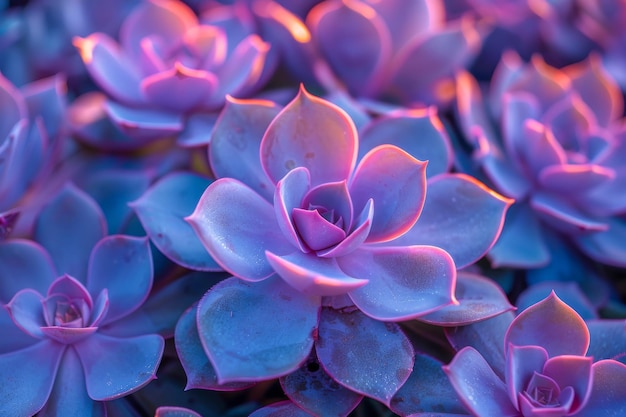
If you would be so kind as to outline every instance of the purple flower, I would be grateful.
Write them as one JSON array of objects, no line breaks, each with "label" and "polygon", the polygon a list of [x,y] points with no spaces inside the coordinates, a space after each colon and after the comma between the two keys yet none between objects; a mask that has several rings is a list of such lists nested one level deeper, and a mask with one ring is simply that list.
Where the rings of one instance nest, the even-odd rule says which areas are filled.
[{"label": "purple flower", "polygon": [[105,111],[113,123],[125,134],[135,139],[134,143],[101,143],[100,146],[130,148],[138,146],[148,140],[180,133],[187,123],[186,118],[196,114],[193,123],[201,123],[223,105],[227,94],[240,95],[249,93],[261,75],[268,46],[255,34],[248,35],[234,47],[226,31],[216,26],[200,24],[196,15],[182,2],[171,0],[155,0],[141,3],[127,17],[120,30],[120,45],[104,33],[94,33],[85,38],[76,38],[75,43],[92,78],[112,100],[107,101],[96,95],[84,99],[80,106],[75,108],[77,127],[85,140],[94,141],[103,140],[85,133],[85,126],[95,122],[94,115]]},{"label": "purple flower", "polygon": [[125,320],[144,303],[152,286],[153,272],[151,254],[147,239],[120,235],[105,236],[105,222],[96,204],[78,189],[68,186],[43,209],[35,226],[36,242],[16,239],[0,243],[0,299],[5,305],[0,314],[3,339],[0,343],[0,381],[11,384],[10,389],[0,390],[0,415],[31,416],[38,412],[59,415],[80,414],[89,416],[93,412],[104,412],[104,401],[112,400],[136,391],[153,379],[164,348],[163,338],[157,334],[144,334],[142,327]]},{"label": "purple flower", "polygon": [[[626,366],[616,361],[606,360],[593,363],[593,358],[585,356],[589,345],[589,330],[580,316],[553,293],[547,298],[528,308],[511,321],[504,335],[503,352],[492,347],[479,351],[470,346],[461,349],[450,364],[444,368],[463,403],[474,416],[553,416],[557,417],[573,415],[581,416],[618,415],[626,411],[626,400],[623,383],[626,379]],[[498,360],[491,357],[504,354],[504,369],[493,369],[489,365]],[[497,338],[497,326],[483,327],[491,330],[492,335],[481,337],[485,339]],[[489,357],[482,357],[485,352],[492,352]]]},{"label": "purple flower", "polygon": [[591,258],[607,264],[623,266],[625,258],[622,245],[626,226],[619,216],[626,211],[626,177],[623,165],[626,150],[621,117],[623,104],[620,92],[603,70],[596,56],[561,70],[546,65],[538,55],[529,64],[523,63],[513,52],[504,56],[493,78],[488,96],[483,100],[477,82],[466,72],[458,76],[458,109],[460,124],[474,151],[474,160],[499,192],[517,200],[507,219],[502,236],[489,255],[495,265],[536,267],[544,265],[550,260],[549,234],[554,232],[566,237]]},{"label": "purple flower", "polygon": [[282,49],[284,59],[300,80],[316,80],[330,91],[344,87],[352,96],[398,102],[408,106],[419,104],[447,104],[454,96],[454,73],[469,64],[481,43],[480,36],[470,20],[466,19],[447,24],[444,18],[442,6],[439,1],[417,1],[408,3],[401,1],[350,1],[328,0],[321,2],[310,11],[304,22],[287,13],[269,13],[274,2],[269,2],[267,7],[258,9],[265,19],[274,23],[266,23],[276,37],[271,39]]}]

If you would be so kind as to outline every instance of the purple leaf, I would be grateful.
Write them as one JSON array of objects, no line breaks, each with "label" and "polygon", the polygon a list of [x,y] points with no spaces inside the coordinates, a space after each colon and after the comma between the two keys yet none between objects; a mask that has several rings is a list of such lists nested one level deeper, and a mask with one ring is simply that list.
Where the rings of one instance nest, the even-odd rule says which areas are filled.
[{"label": "purple leaf", "polygon": [[120,29],[120,39],[125,50],[133,56],[139,56],[141,43],[147,37],[156,35],[165,50],[177,45],[188,30],[198,25],[198,20],[192,10],[182,3],[158,0],[142,3],[131,12]]},{"label": "purple leaf", "polygon": [[88,396],[85,384],[85,379],[81,363],[74,349],[69,349],[65,350],[49,399],[39,415],[44,416],[64,416],[79,415],[82,417],[106,417],[107,413],[103,402],[94,401]]},{"label": "purple leaf", "polygon": [[0,242],[0,283],[0,302],[7,303],[20,290],[24,288],[30,288],[42,294],[46,292],[49,286],[56,277],[56,273],[49,255],[41,246],[34,242],[26,240],[15,240]]},{"label": "purple leaf", "polygon": [[87,70],[93,80],[106,92],[122,103],[130,105],[142,103],[143,99],[139,88],[141,80],[139,69],[134,66],[130,57],[125,51],[120,50],[119,45],[107,35],[102,33],[95,33],[85,38],[74,37],[74,44],[78,49]]},{"label": "purple leaf", "polygon": [[209,271],[216,271],[221,269],[208,253],[191,226],[184,218],[192,213],[204,191],[212,181],[194,174],[181,172],[170,174],[164,177],[155,184],[140,198],[130,204],[135,211],[147,234],[158,249],[170,259],[178,264],[194,270]]},{"label": "purple leaf", "polygon": [[589,345],[589,332],[583,319],[570,307],[564,303],[552,292],[548,297],[520,313],[512,322],[505,336],[504,343],[505,350],[512,344],[518,346],[536,345],[545,348],[550,357],[562,355],[585,355]]},{"label": "purple leaf", "polygon": [[329,376],[320,365],[313,350],[307,361],[297,370],[283,377],[280,381],[284,392],[294,403],[315,415],[320,415],[332,417],[345,417],[360,403],[362,396],[340,385]]},{"label": "purple leaf", "polygon": [[456,279],[456,271],[453,260],[446,252],[436,247],[424,246],[364,248],[338,259],[339,267],[351,276],[369,280],[368,284],[349,293],[350,297],[360,310],[369,316],[382,321],[396,321],[419,317],[454,302],[453,291]]},{"label": "purple leaf", "polygon": [[175,335],[176,349],[178,356],[187,376],[187,382],[184,390],[195,389],[199,389],[223,391],[239,390],[251,387],[255,383],[241,382],[232,382],[223,384],[219,384],[215,370],[202,346],[198,332],[197,313],[195,305],[182,314],[176,326]]},{"label": "purple leaf", "polygon": [[274,208],[279,227],[283,234],[293,246],[298,248],[303,252],[309,252],[310,250],[302,241],[294,224],[293,213],[294,209],[304,207],[303,200],[310,188],[310,176],[308,170],[302,167],[298,167],[287,173],[276,185],[274,196]]},{"label": "purple leaf", "polygon": [[58,272],[68,274],[80,280],[84,280],[87,275],[88,260],[92,249],[96,243],[105,236],[106,228],[104,217],[99,207],[92,198],[72,185],[66,185],[62,190],[41,212],[35,226],[35,238],[50,254]]},{"label": "purple leaf", "polygon": [[529,382],[535,373],[543,374],[544,365],[548,359],[548,354],[546,350],[539,346],[518,346],[510,345],[505,370],[505,381],[507,381],[507,386],[509,397],[515,408],[519,409],[518,395],[526,391]]},{"label": "purple leaf", "polygon": [[416,414],[422,417],[426,412],[428,416],[439,413],[443,415],[464,413],[465,410],[458,398],[447,376],[442,369],[442,363],[424,354],[416,354],[413,371],[407,381],[393,397],[390,404],[390,410],[402,416]]},{"label": "purple leaf", "polygon": [[428,104],[447,103],[454,97],[453,74],[460,69],[466,66],[478,49],[480,41],[480,37],[471,21],[466,19],[455,24],[413,39],[402,48],[393,59],[388,91],[394,93],[401,102],[408,104]]},{"label": "purple leaf", "polygon": [[96,333],[90,337],[74,345],[83,366],[87,390],[90,397],[97,401],[111,400],[131,393],[143,387],[155,378],[156,371],[162,357],[164,346],[164,339],[158,335],[147,335],[128,338],[115,338]]},{"label": "purple leaf", "polygon": [[354,168],[357,154],[358,140],[356,129],[352,121],[346,113],[331,103],[311,95],[302,87],[297,97],[280,112],[268,127],[261,144],[261,161],[263,168],[275,184],[292,169],[301,166],[305,167],[310,171],[312,187],[327,182],[341,181],[349,178]]},{"label": "purple leaf", "polygon": [[464,405],[476,416],[518,417],[519,413],[509,399],[505,384],[501,381],[478,351],[470,347],[466,347],[457,353],[452,362],[443,368]]},{"label": "purple leaf", "polygon": [[607,219],[605,224],[608,225],[608,230],[594,233],[589,233],[575,237],[575,242],[580,249],[587,255],[599,262],[619,267],[626,267],[626,252],[623,242],[626,235],[626,222],[618,217],[612,217]]},{"label": "purple leaf", "polygon": [[215,368],[219,383],[239,381],[254,381],[270,379],[287,374],[298,368],[307,357],[313,344],[313,333],[317,326],[320,297],[304,296],[275,276],[269,279],[255,283],[246,282],[236,278],[229,278],[214,286],[201,300],[197,310],[198,332],[204,349]]},{"label": "purple leaf", "polygon": [[237,180],[227,178],[217,180],[206,189],[192,215],[186,218],[195,230],[200,239],[215,261],[227,271],[240,278],[253,281],[263,280],[273,274],[273,270],[265,255],[266,250],[281,255],[291,252],[295,249],[281,232],[276,219],[273,207],[252,189]]},{"label": "purple leaf", "polygon": [[614,359],[626,355],[626,324],[623,319],[616,320],[600,319],[586,321],[590,334],[590,344],[587,355],[592,357],[596,360],[609,359]]},{"label": "purple leaf", "polygon": [[559,356],[548,359],[544,365],[543,374],[551,378],[561,387],[572,387],[575,395],[573,404],[570,409],[570,413],[574,413],[578,410],[584,408],[591,392],[593,378],[592,375],[592,364],[594,359],[590,357],[570,356]]},{"label": "purple leaf", "polygon": [[359,160],[368,152],[379,145],[386,144],[394,145],[402,149],[418,160],[429,162],[426,168],[427,177],[431,177],[448,171],[452,162],[452,151],[449,139],[444,127],[434,107],[426,109],[400,110],[379,117],[365,127],[360,136],[359,149]]},{"label": "purple leaf", "polygon": [[283,256],[279,256],[268,251],[266,255],[268,261],[276,273],[288,284],[302,293],[310,295],[329,296],[344,294],[368,284],[368,279],[356,278],[350,274],[346,274],[338,264],[336,258],[323,258],[315,255],[302,253],[298,251]]},{"label": "purple leaf", "polygon": [[558,297],[571,307],[585,320],[594,319],[598,318],[598,315],[588,299],[576,282],[544,281],[531,285],[518,296],[516,304],[520,312],[549,296],[551,291],[555,291]]},{"label": "purple leaf", "polygon": [[119,144],[119,148],[133,148],[139,145],[144,141],[164,138],[172,135],[176,135],[183,130],[184,123],[182,115],[157,109],[128,107],[113,101],[107,101],[104,108],[109,118],[120,131],[133,140],[128,140],[129,144]]},{"label": "purple leaf", "polygon": [[[216,123],[211,139],[211,145],[209,149],[209,161],[217,178],[228,177],[237,179],[249,186],[269,201],[273,198],[274,186],[263,170],[259,156],[259,152],[261,141],[266,130],[270,123],[279,112],[280,108],[274,102],[259,100],[238,100],[227,97],[226,103]],[[233,158],[233,154],[237,154],[237,158]]]},{"label": "purple leaf", "polygon": [[616,361],[610,360],[603,360],[592,364],[593,380],[593,384],[590,396],[586,406],[577,414],[577,417],[618,416],[626,414],[626,365]]},{"label": "purple leaf", "polygon": [[221,107],[224,103],[226,94],[230,94],[234,96],[244,96],[250,94],[249,90],[253,90],[262,73],[266,55],[270,49],[270,45],[262,40],[257,34],[251,34],[240,42],[231,53],[228,58],[218,71],[217,74],[220,81],[217,85],[217,90],[212,96],[208,96],[205,101],[205,105],[210,108]]},{"label": "purple leaf", "polygon": [[513,312],[507,312],[488,319],[465,326],[450,328],[445,328],[445,333],[451,345],[458,351],[466,347],[471,347],[479,352],[493,370],[500,378],[504,378],[505,363],[504,350],[504,337],[511,323],[515,316]]},{"label": "purple leaf", "polygon": [[398,245],[432,245],[443,249],[451,255],[459,269],[475,262],[490,249],[498,237],[504,221],[504,216],[512,201],[494,192],[475,179],[464,174],[443,174],[429,180],[426,200],[420,217],[413,227],[405,234],[389,244]]},{"label": "purple leaf", "polygon": [[385,323],[371,319],[357,310],[349,312],[323,308],[320,319],[319,336],[316,345],[319,360],[326,371],[333,379],[351,390],[378,400],[388,405],[394,395],[407,380],[413,367],[414,351],[408,339],[396,323]]},{"label": "purple leaf", "polygon": [[109,298],[109,307],[108,312],[103,322],[105,325],[129,314],[140,306],[147,298],[152,286],[153,274],[152,256],[147,238],[140,238],[118,235],[113,235],[103,239],[94,247],[89,264],[87,287],[92,294],[97,294],[106,288]]},{"label": "purple leaf", "polygon": [[543,235],[544,231],[536,215],[530,206],[524,202],[512,204],[507,213],[501,235],[487,255],[493,267],[510,266],[520,268],[535,268],[546,265],[550,261],[551,255],[548,245]]},{"label": "purple leaf", "polygon": [[509,302],[507,296],[497,284],[491,280],[478,275],[460,271],[457,275],[455,294],[458,304],[450,304],[440,309],[421,317],[420,320],[429,323],[441,326],[461,326],[469,324],[476,321],[484,320],[505,312],[515,309]]},{"label": "purple leaf", "polygon": [[45,326],[43,301],[43,297],[37,292],[31,289],[23,289],[17,293],[5,307],[9,312],[16,325],[26,333],[31,336],[43,339],[44,335],[41,328]]},{"label": "purple leaf", "polygon": [[17,351],[32,345],[40,340],[33,337],[24,332],[21,328],[16,325],[11,316],[7,308],[0,308],[0,332],[3,336],[2,342],[0,344],[0,355],[6,353]]},{"label": "purple leaf", "polygon": [[0,355],[0,415],[11,416],[33,416],[42,408],[49,398],[61,359],[67,346],[48,341],[43,341],[24,349]]},{"label": "purple leaf", "polygon": [[307,24],[311,29],[312,34],[325,60],[334,72],[346,85],[351,94],[355,96],[370,96],[379,88],[378,84],[381,70],[388,62],[391,56],[392,41],[389,31],[381,17],[366,3],[360,2],[341,3],[337,2],[325,2],[318,6],[307,18]]},{"label": "purple leaf", "polygon": [[374,216],[371,229],[366,242],[373,242],[390,241],[403,234],[415,224],[421,212],[426,195],[426,162],[419,161],[401,149],[391,145],[381,145],[368,152],[359,163],[349,184],[350,191],[355,209],[360,210],[370,198],[374,200]]},{"label": "purple leaf", "polygon": [[215,93],[219,83],[217,77],[211,73],[205,71],[189,68],[177,61],[173,67],[164,71],[148,76],[141,81],[141,90],[145,97],[148,101],[165,110],[177,113],[181,113],[188,112],[201,107],[204,100]]}]

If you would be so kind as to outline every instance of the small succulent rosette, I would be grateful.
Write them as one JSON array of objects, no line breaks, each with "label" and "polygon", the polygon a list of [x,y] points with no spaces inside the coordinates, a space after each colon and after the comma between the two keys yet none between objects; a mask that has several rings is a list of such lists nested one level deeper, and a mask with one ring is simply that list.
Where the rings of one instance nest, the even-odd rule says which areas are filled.
[{"label": "small succulent rosette", "polygon": [[[209,151],[211,166],[218,179],[207,187],[188,220],[213,260],[234,277],[225,279],[206,293],[197,306],[180,317],[175,336],[178,352],[189,379],[187,387],[222,390],[240,389],[260,381],[280,377],[286,394],[303,408],[320,415],[349,413],[365,395],[390,405],[393,397],[409,378],[417,357],[413,346],[396,321],[418,319],[439,325],[459,325],[499,314],[512,308],[501,291],[489,280],[455,271],[478,260],[496,240],[509,202],[466,175],[442,173],[426,180],[426,164],[393,144],[377,144],[360,157],[358,133],[349,116],[339,108],[302,90],[284,109],[271,102],[255,100],[231,100],[218,119]],[[490,307],[479,311],[470,300],[482,299]],[[312,388],[306,394],[297,388],[302,380]],[[335,401],[320,401],[329,394]],[[236,335],[246,335],[245,343]]]},{"label": "small succulent rosette", "polygon": [[262,3],[268,5],[255,9],[265,23],[268,38],[281,50],[283,60],[299,80],[318,83],[328,90],[344,89],[355,97],[384,100],[409,106],[437,104],[444,105],[450,103],[454,94],[454,73],[470,64],[481,44],[481,36],[469,18],[449,23],[445,22],[443,4],[439,1],[380,1],[360,0],[350,1],[328,0],[321,2],[311,9],[304,21],[287,12],[276,13],[280,6],[270,1]]},{"label": "small succulent rosette", "polygon": [[626,365],[615,360],[607,359],[594,362],[594,357],[586,356],[590,342],[590,333],[583,319],[553,293],[545,299],[531,306],[514,318],[508,313],[458,331],[448,332],[452,343],[460,349],[451,363],[444,368],[461,400],[471,414],[478,417],[503,416],[519,417],[553,416],[557,417],[574,415],[580,416],[621,415],[626,412]]},{"label": "small succulent rosette", "polygon": [[0,240],[9,236],[15,228],[21,228],[18,224],[20,214],[38,204],[46,195],[45,188],[52,188],[50,184],[43,184],[44,176],[50,174],[59,158],[63,138],[65,105],[64,82],[60,76],[41,80],[27,85],[20,89],[16,88],[10,81],[0,74]]},{"label": "small succulent rosette", "polygon": [[[231,40],[231,32],[222,27],[203,24],[188,6],[176,0],[152,0],[141,3],[129,14],[121,26],[118,43],[105,33],[94,33],[84,38],[76,38],[75,43],[91,77],[104,93],[93,92],[79,98],[72,108],[71,121],[78,137],[94,146],[107,149],[135,149],[155,139],[181,135],[183,144],[191,141],[190,146],[206,141],[214,118],[211,114],[221,109],[227,94],[238,96],[248,94],[258,87],[269,45],[254,33],[244,37],[236,30]],[[117,128],[116,137],[108,139],[112,123]],[[195,137],[202,134],[204,139]]]},{"label": "small succulent rosette", "polygon": [[106,236],[106,226],[101,212],[93,200],[73,186],[67,186],[42,210],[35,225],[34,235],[36,240],[10,239],[0,242],[0,300],[6,308],[0,309],[0,325],[3,337],[0,343],[0,381],[11,386],[0,390],[0,414],[8,416],[59,415],[106,416],[105,402],[119,398],[139,389],[153,380],[164,349],[164,338],[152,330],[151,322],[135,315],[150,293],[153,280],[152,259],[148,239],[121,235]]},{"label": "small succulent rosette", "polygon": [[578,64],[561,69],[550,67],[537,55],[528,63],[523,63],[515,53],[510,52],[504,55],[491,83],[488,94],[483,98],[478,83],[466,71],[458,76],[458,121],[473,153],[471,161],[459,162],[469,171],[480,170],[499,192],[516,200],[506,220],[502,236],[488,255],[494,265],[534,268],[549,264],[553,251],[551,235],[562,236],[593,260],[615,266],[624,266],[626,258],[622,243],[626,237],[626,225],[622,217],[626,210],[626,172],[623,165],[626,155],[626,138],[622,120],[623,102],[621,94],[614,82],[605,72],[595,55]]}]

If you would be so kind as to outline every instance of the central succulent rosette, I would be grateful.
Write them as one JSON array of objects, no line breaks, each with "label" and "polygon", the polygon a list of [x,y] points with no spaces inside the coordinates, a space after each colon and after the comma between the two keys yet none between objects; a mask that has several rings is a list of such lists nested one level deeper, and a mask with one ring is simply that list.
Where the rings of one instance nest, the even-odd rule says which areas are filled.
[{"label": "central succulent rosette", "polygon": [[[281,111],[271,102],[231,102],[216,124],[210,151],[211,165],[219,178],[206,189],[189,221],[207,250],[220,266],[237,277],[249,281],[261,281],[276,275],[302,293],[315,296],[333,296],[345,294],[365,313],[377,319],[392,320],[414,318],[456,302],[453,295],[456,278],[455,258],[427,237],[433,232],[415,230],[415,226],[425,206],[427,180],[426,164],[393,144],[378,144],[359,158],[357,133],[354,123],[344,111],[329,102],[310,95],[302,89],[297,97]],[[473,202],[483,207],[491,205],[500,214],[509,204],[467,177],[442,173],[433,184],[433,194],[438,195],[438,188],[457,191],[465,189]],[[480,238],[476,245],[485,248],[492,243],[499,230],[499,221],[488,227],[491,231]],[[242,159],[233,163],[231,146],[238,149]],[[476,261],[464,258],[459,260],[462,265]],[[472,253],[482,251],[469,244]],[[449,212],[450,219],[458,213]],[[239,129],[234,135],[232,127]]]}]

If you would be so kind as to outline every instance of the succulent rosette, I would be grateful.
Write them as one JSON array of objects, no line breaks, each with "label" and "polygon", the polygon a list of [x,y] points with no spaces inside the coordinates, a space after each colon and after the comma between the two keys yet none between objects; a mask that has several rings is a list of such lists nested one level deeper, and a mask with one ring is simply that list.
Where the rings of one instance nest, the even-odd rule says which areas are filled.
[{"label": "succulent rosette", "polygon": [[561,67],[584,59],[597,45],[590,36],[589,23],[584,3],[602,3],[595,1],[588,2],[584,0],[544,2],[537,2],[525,0],[461,0],[446,2],[446,12],[455,17],[470,16],[480,22],[482,32],[484,33],[482,47],[472,67],[472,72],[482,77],[489,78],[505,50],[512,49],[526,59],[537,53],[541,53],[544,58],[553,65]]},{"label": "succulent rosette", "polygon": [[[524,63],[513,53],[508,53],[503,58],[494,76],[488,95],[483,99],[477,81],[466,72],[458,76],[458,115],[461,128],[473,149],[474,167],[478,166],[498,191],[517,200],[507,218],[501,238],[489,254],[494,265],[534,268],[547,264],[551,258],[553,234],[564,237],[590,258],[609,265],[624,266],[623,243],[626,231],[622,215],[626,210],[626,177],[623,165],[626,150],[622,118],[623,101],[620,92],[594,56],[581,63],[560,70],[546,65],[538,55],[529,63]],[[576,261],[575,255],[560,258]],[[465,168],[473,170],[471,162]]]},{"label": "succulent rosette", "polygon": [[4,336],[0,345],[0,380],[10,384],[10,389],[0,390],[0,414],[9,416],[58,415],[106,416],[105,402],[119,398],[139,389],[154,379],[164,348],[163,336],[149,332],[155,327],[136,315],[151,290],[153,278],[152,257],[147,239],[120,235],[106,236],[104,218],[93,200],[73,186],[67,186],[42,210],[35,226],[35,241],[10,239],[0,243],[1,300],[6,307],[0,311],[0,325]]},{"label": "succulent rosette", "polygon": [[327,0],[314,6],[303,21],[291,13],[277,12],[280,6],[273,2],[259,2],[255,11],[263,19],[269,38],[281,49],[283,60],[299,80],[316,81],[330,91],[343,88],[355,97],[384,100],[411,106],[418,104],[447,104],[454,96],[454,73],[470,64],[481,43],[480,35],[469,18],[446,24],[442,2],[436,1],[416,1],[412,2],[355,0],[351,1]]},{"label": "succulent rosette", "polygon": [[[426,164],[392,144],[376,144],[360,158],[358,135],[350,118],[339,108],[302,90],[283,110],[270,101],[231,100],[217,121],[209,150],[211,166],[218,179],[209,185],[188,219],[211,257],[225,270],[235,276],[218,283],[179,322],[175,335],[178,353],[189,376],[188,387],[224,390],[240,389],[257,381],[279,377],[288,396],[297,397],[298,378],[319,380],[310,393],[299,398],[298,403],[324,415],[333,402],[320,402],[321,396],[331,395],[341,416],[350,412],[365,395],[389,405],[393,396],[410,375],[416,357],[410,342],[395,321],[417,318],[440,325],[455,325],[479,320],[510,309],[508,302],[495,302],[496,309],[478,312],[455,299],[456,267],[471,264],[481,257],[496,240],[508,202],[468,176],[443,173],[427,181]],[[488,280],[464,275],[458,281],[461,299],[481,298],[503,300],[501,291],[487,295]],[[471,216],[482,228],[473,230],[466,210],[472,206]],[[382,355],[391,359],[385,363],[365,359]],[[246,344],[239,343],[236,334],[250,335]],[[426,199],[427,183],[433,198]],[[231,157],[236,149],[240,158]]]},{"label": "succulent rosette", "polygon": [[36,200],[40,200],[45,193],[28,194],[36,188],[40,189],[42,176],[50,173],[58,157],[64,128],[63,117],[65,105],[64,84],[61,77],[53,77],[29,84],[19,89],[0,74],[0,239],[7,237],[16,226],[18,215],[36,204]]},{"label": "succulent rosette", "polygon": [[[180,134],[186,127],[210,124],[211,113],[221,108],[227,94],[238,96],[248,94],[255,89],[262,72],[266,53],[269,47],[257,34],[250,34],[233,46],[228,32],[220,27],[200,23],[197,16],[184,3],[173,0],[155,0],[140,3],[127,17],[120,29],[120,44],[104,33],[94,33],[84,38],[76,38],[75,43],[91,77],[110,99],[94,93],[85,96],[75,104],[73,122],[79,137],[96,146],[126,149],[140,146],[151,140]],[[101,137],[103,130],[111,121],[126,138],[108,142]],[[105,113],[110,120],[103,120]]]},{"label": "succulent rosette", "polygon": [[590,340],[589,330],[581,317],[553,293],[550,296],[526,309],[512,320],[509,314],[498,316],[498,323],[487,321],[478,329],[449,333],[454,345],[463,346],[451,363],[444,368],[461,400],[473,416],[570,416],[620,415],[626,411],[626,398],[623,384],[626,379],[626,365],[613,360],[601,360],[594,363],[592,357],[586,356]]}]

